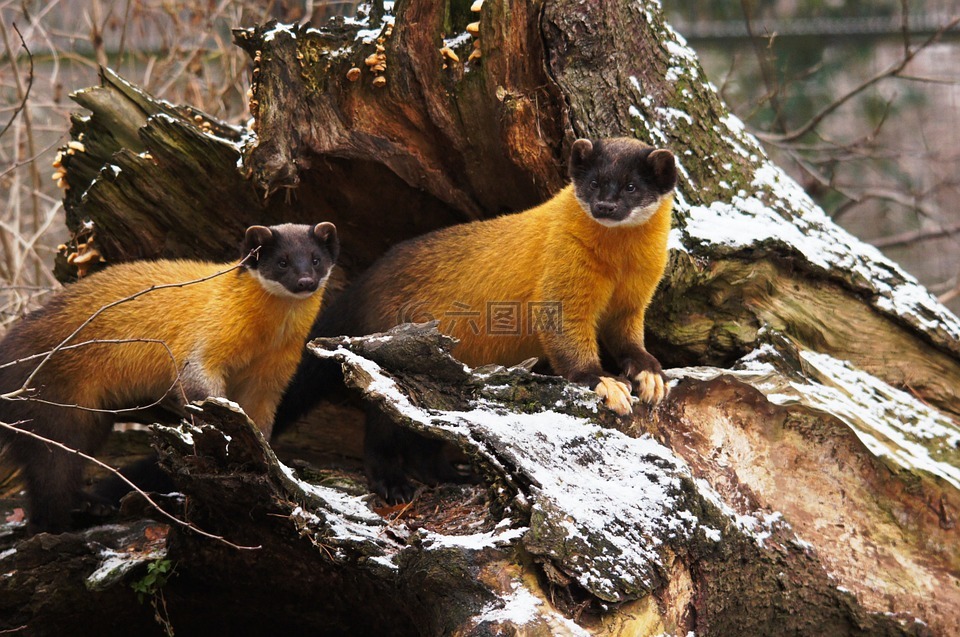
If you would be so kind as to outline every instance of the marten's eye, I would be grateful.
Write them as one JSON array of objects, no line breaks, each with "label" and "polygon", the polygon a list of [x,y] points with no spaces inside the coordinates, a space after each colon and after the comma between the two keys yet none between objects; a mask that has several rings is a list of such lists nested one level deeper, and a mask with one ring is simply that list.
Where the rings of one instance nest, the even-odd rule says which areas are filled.
[{"label": "marten's eye", "polygon": [[595,190],[599,188],[599,184],[597,180],[592,180],[590,183],[590,187]]},{"label": "marten's eye", "polygon": [[280,259],[278,262],[278,267],[282,269],[286,269],[288,267],[288,263],[286,259]]},{"label": "marten's eye", "polygon": [[632,193],[636,191],[636,185],[632,183],[628,183],[626,187],[626,191]]}]

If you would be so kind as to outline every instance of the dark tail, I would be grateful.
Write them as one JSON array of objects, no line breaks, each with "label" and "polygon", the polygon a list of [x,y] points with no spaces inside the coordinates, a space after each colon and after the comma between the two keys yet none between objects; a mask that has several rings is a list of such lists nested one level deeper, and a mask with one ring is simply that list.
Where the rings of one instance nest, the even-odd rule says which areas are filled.
[{"label": "dark tail", "polygon": [[[177,486],[168,473],[159,466],[157,455],[154,453],[149,456],[123,467],[120,472],[123,476],[137,485],[140,489],[148,492],[169,493],[176,490]],[[118,506],[121,498],[132,490],[128,484],[115,475],[111,475],[96,483],[92,488],[92,492],[95,497],[114,507]]]},{"label": "dark tail", "polygon": [[[274,422],[272,436],[277,436],[310,411],[334,390],[343,388],[343,376],[341,364],[331,359],[322,359],[305,349],[299,365],[278,407]],[[364,334],[358,310],[359,304],[354,291],[362,288],[363,276],[355,284],[339,295],[332,304],[322,310],[310,331],[307,341],[320,337],[345,336],[356,336]]]},{"label": "dark tail", "polygon": [[[297,370],[281,401],[276,413],[272,435],[274,438],[307,413],[329,394],[331,388],[343,385],[342,369],[340,363],[329,359],[321,359],[306,350]],[[311,334],[310,339],[317,337]]]}]

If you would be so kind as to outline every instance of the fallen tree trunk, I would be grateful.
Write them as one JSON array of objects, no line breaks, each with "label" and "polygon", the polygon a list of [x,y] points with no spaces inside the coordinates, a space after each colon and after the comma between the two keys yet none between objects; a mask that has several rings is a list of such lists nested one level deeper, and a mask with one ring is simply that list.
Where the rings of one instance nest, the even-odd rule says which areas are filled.
[{"label": "fallen tree trunk", "polygon": [[[66,159],[68,223],[84,242],[90,233],[106,262],[153,256],[227,256],[248,223],[332,220],[341,231],[344,275],[353,276],[396,241],[448,224],[518,210],[545,198],[562,184],[565,152],[575,137],[631,134],[674,150],[681,171],[671,264],[648,316],[648,348],[674,370],[674,393],[662,407],[622,423],[588,413],[575,388],[515,371],[476,377],[442,358],[412,372],[361,340],[336,354],[353,371],[352,382],[413,429],[445,439],[470,454],[491,487],[480,549],[410,534],[403,524],[379,522],[351,500],[352,523],[379,530],[371,536],[344,531],[331,507],[289,495],[268,453],[252,462],[271,485],[266,490],[228,489],[235,503],[224,502],[218,471],[184,473],[184,490],[201,505],[204,522],[245,542],[280,535],[266,563],[315,565],[324,590],[390,597],[382,615],[350,606],[349,595],[310,597],[288,582],[275,589],[318,610],[312,619],[347,631],[352,623],[398,634],[478,634],[499,622],[531,631],[739,634],[954,634],[960,631],[960,551],[956,527],[960,482],[960,323],[898,267],[839,229],[765,155],[707,84],[694,55],[664,22],[657,4],[543,2],[511,7],[487,0],[479,14],[481,58],[465,62],[473,46],[462,30],[474,19],[463,5],[411,0],[361,22],[336,22],[325,28],[270,25],[235,35],[253,59],[255,135],[155,101],[106,72],[101,87],[77,95],[93,115],[75,119],[73,134],[84,146]],[[252,566],[245,557],[186,535],[178,560],[182,575],[202,564],[207,584]],[[598,476],[618,500],[579,511],[565,497]],[[339,416],[318,420],[337,435],[336,448],[358,436]],[[387,62],[382,73],[364,63],[380,44]],[[452,551],[453,571],[439,566],[438,547]],[[306,540],[290,532],[297,505]],[[430,385],[446,369],[450,387]],[[256,511],[253,524],[237,511]],[[400,388],[385,394],[389,376]],[[177,602],[198,611],[183,593]]]},{"label": "fallen tree trunk", "polygon": [[[314,353],[342,361],[348,382],[408,426],[458,445],[486,478],[488,497],[480,487],[456,487],[441,504],[458,507],[458,516],[436,516],[419,528],[401,515],[391,522],[369,510],[364,496],[306,482],[280,463],[255,428],[233,404],[213,399],[201,405],[193,423],[158,430],[160,455],[186,497],[189,522],[222,535],[241,549],[162,524],[133,523],[39,546],[42,536],[22,542],[1,564],[15,573],[0,584],[9,591],[21,591],[16,607],[1,609],[39,634],[52,632],[66,620],[60,603],[48,610],[22,591],[39,589],[55,576],[29,564],[72,545],[87,570],[54,571],[61,598],[87,608],[102,589],[122,599],[121,575],[142,576],[145,561],[175,561],[175,574],[161,586],[167,620],[181,634],[204,634],[214,626],[226,631],[279,630],[296,625],[336,633],[480,635],[516,631],[552,634],[626,634],[643,633],[878,635],[926,634],[912,619],[868,612],[829,576],[818,550],[794,526],[744,500],[734,509],[681,458],[646,434],[633,438],[610,426],[616,420],[589,391],[518,368],[469,371],[449,356],[450,340],[431,329],[402,326],[387,335],[360,339],[325,339],[312,346]],[[748,391],[744,383],[691,380],[670,397],[665,413],[674,426],[702,422],[675,414],[702,407],[702,394],[723,391],[724,383]],[[150,551],[138,548],[145,538],[155,537]],[[103,545],[134,536],[109,552]],[[140,609],[115,609],[121,618]]]}]

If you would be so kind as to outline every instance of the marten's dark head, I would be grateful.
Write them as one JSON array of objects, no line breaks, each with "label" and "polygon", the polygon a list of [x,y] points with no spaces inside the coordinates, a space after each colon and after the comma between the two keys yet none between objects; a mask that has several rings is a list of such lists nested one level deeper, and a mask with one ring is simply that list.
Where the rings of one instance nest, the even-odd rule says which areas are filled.
[{"label": "marten's dark head", "polygon": [[252,226],[247,229],[242,246],[242,257],[248,257],[244,264],[268,291],[279,296],[307,297],[323,287],[337,258],[339,251],[339,243],[335,226],[327,221],[316,225],[284,224],[270,227]]},{"label": "marten's dark head", "polygon": [[677,174],[674,156],[669,150],[652,148],[636,140],[628,138],[609,138],[592,142],[586,139],[579,139],[573,145],[570,159],[569,170],[577,198],[584,210],[599,223],[606,226],[633,226],[646,223],[657,210],[665,197],[671,194],[676,184]]}]

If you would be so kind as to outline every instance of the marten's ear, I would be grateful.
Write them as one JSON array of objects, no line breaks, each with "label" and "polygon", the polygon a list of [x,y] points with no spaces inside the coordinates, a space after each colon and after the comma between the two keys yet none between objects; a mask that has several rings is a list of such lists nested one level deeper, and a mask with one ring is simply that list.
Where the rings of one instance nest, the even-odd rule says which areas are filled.
[{"label": "marten's ear", "polygon": [[[254,250],[262,246],[272,244],[275,240],[273,232],[270,228],[263,226],[251,226],[246,230],[243,242],[241,248],[241,258],[245,258]],[[252,266],[258,261],[256,255],[247,262],[247,265]]]},{"label": "marten's ear", "polygon": [[336,261],[339,254],[339,241],[336,228],[334,224],[329,222],[323,222],[316,225],[313,229],[313,234],[327,249],[330,252],[332,261]]},{"label": "marten's ear", "polygon": [[677,172],[675,158],[671,151],[664,149],[657,149],[650,153],[647,159],[653,172],[655,183],[659,191],[664,194],[674,189],[677,182]]},{"label": "marten's ear", "polygon": [[578,174],[585,168],[593,154],[594,148],[594,144],[588,139],[581,139],[575,141],[571,149],[569,164],[569,171],[571,176]]}]

